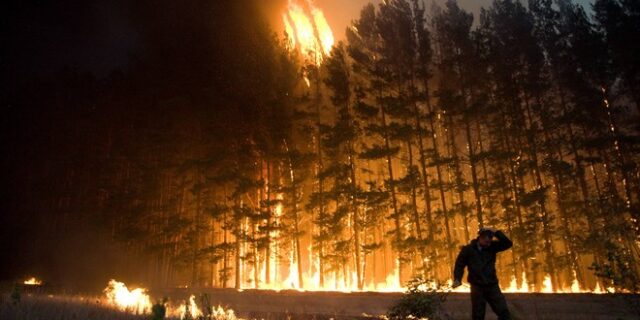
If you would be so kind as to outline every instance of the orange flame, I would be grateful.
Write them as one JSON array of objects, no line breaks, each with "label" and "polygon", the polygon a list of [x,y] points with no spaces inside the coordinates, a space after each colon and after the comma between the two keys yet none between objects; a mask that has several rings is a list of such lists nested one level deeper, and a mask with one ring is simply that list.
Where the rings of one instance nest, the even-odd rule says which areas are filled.
[{"label": "orange flame", "polygon": [[199,309],[195,301],[195,295],[190,295],[189,299],[187,304],[186,302],[179,307],[177,312],[179,315],[180,319],[187,319],[185,318],[193,319],[197,319],[203,315],[202,311]]},{"label": "orange flame", "polygon": [[315,6],[311,0],[307,0],[305,4],[301,5],[295,0],[290,0],[286,11],[283,15],[283,21],[286,33],[289,39],[289,45],[291,49],[298,49],[306,59],[313,62],[317,65],[321,64],[324,57],[330,53],[335,41],[332,30],[328,23],[322,10]]}]

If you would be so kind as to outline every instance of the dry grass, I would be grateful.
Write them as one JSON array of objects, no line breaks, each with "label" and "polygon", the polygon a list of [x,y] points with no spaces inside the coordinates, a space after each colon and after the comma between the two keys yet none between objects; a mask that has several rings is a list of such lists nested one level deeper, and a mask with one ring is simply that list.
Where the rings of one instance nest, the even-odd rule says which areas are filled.
[{"label": "dry grass", "polygon": [[[9,292],[0,295],[0,320],[6,320],[120,320],[151,320],[151,314],[137,315],[117,310],[108,305],[102,297],[95,297],[91,298],[79,296],[34,294],[22,294],[19,302],[14,304]],[[341,319],[362,319],[358,317],[341,317],[314,315],[292,315],[282,312],[274,312],[254,317],[242,318],[246,319],[283,320],[318,320]],[[213,320],[243,320],[239,318],[230,317],[222,311],[208,317]],[[167,316],[166,320],[180,320],[175,316]],[[372,319],[367,316],[367,320]]]},{"label": "dry grass", "polygon": [[31,320],[77,320],[84,319],[107,320],[133,320],[148,319],[148,316],[136,315],[125,313],[114,309],[108,306],[97,297],[91,298],[72,296],[36,295],[34,294],[21,296],[20,302],[14,303],[9,294],[2,294],[0,302],[0,319]]}]

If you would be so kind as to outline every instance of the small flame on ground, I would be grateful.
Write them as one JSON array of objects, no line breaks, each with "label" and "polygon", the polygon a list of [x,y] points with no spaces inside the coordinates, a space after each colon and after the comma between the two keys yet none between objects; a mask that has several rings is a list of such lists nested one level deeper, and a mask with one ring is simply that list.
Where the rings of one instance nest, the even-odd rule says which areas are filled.
[{"label": "small flame on ground", "polygon": [[216,319],[237,320],[244,320],[241,318],[237,318],[235,315],[234,311],[231,309],[225,309],[220,306],[216,307],[218,308],[213,308],[212,313],[212,319]]},{"label": "small flame on ground", "polygon": [[554,293],[554,292],[550,275],[546,274],[544,279],[543,282],[541,292],[544,293]]},{"label": "small flame on ground", "polygon": [[229,320],[244,320],[241,318],[236,317],[234,310],[230,309],[226,309],[220,306],[211,308],[205,313],[197,304],[195,295],[191,295],[188,300],[183,303],[178,307],[174,309],[168,307],[168,314],[174,317],[181,319],[201,319],[206,318],[206,319]]},{"label": "small flame on ground", "polygon": [[180,317],[180,319],[184,319],[188,317],[189,315],[191,319],[196,319],[201,316],[203,315],[201,311],[198,307],[195,301],[195,296],[191,295],[188,301],[188,303],[184,303],[178,308],[178,312]]},{"label": "small flame on ground", "polygon": [[32,277],[31,278],[24,281],[24,284],[27,285],[41,285],[42,283],[42,281],[37,279],[38,278]]},{"label": "small flame on ground", "polygon": [[133,312],[139,314],[143,314],[150,310],[152,306],[150,298],[146,293],[146,290],[142,288],[137,288],[130,291],[124,283],[113,279],[109,281],[107,288],[103,289],[110,304],[124,311]]},{"label": "small flame on ground", "polygon": [[504,292],[515,293],[524,293],[529,292],[529,287],[527,281],[526,274],[523,272],[521,276],[521,281],[522,285],[518,286],[516,277],[512,276],[509,286],[507,287],[503,290]]}]

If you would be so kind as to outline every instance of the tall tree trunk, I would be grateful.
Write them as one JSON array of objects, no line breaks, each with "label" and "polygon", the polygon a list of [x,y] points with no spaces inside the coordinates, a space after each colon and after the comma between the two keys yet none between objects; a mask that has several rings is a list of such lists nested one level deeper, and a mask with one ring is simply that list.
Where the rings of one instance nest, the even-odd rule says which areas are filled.
[{"label": "tall tree trunk", "polygon": [[272,199],[271,190],[272,184],[271,161],[267,159],[266,164],[267,175],[266,180],[266,185],[267,193],[266,191],[267,217],[267,230],[266,234],[265,255],[265,282],[268,286],[271,282],[271,258],[272,254],[271,249],[272,243],[271,234],[272,222],[273,224],[272,217],[273,213],[271,199]]},{"label": "tall tree trunk", "polygon": [[386,161],[389,179],[389,184],[388,188],[391,195],[392,205],[395,227],[395,239],[397,251],[397,262],[399,271],[398,273],[399,281],[401,284],[402,266],[402,261],[400,249],[402,244],[401,243],[403,238],[401,229],[400,212],[398,208],[398,201],[395,186],[395,181],[392,158],[388,151],[391,150],[390,139],[388,132],[387,116],[383,106],[380,108],[381,112],[381,122],[383,130],[383,137],[386,151],[387,149]]},{"label": "tall tree trunk", "polygon": [[[243,222],[244,218],[243,218],[236,221],[237,225],[236,224],[237,231],[235,239],[235,289],[237,290],[241,289],[241,284],[242,280],[241,278],[242,274],[241,270],[242,238],[242,233],[244,232],[243,227],[244,229]],[[236,196],[235,202],[236,202],[235,206],[236,210],[242,210],[242,202]]]},{"label": "tall tree trunk", "polygon": [[476,217],[478,222],[479,228],[484,227],[482,207],[481,197],[480,190],[480,184],[478,180],[477,169],[477,161],[474,148],[474,145],[471,134],[471,128],[470,121],[466,113],[464,116],[466,137],[467,139],[467,145],[469,153],[469,158],[470,168],[472,180],[472,188],[474,193],[475,201]]},{"label": "tall tree trunk", "polygon": [[458,155],[455,138],[455,129],[453,115],[445,116],[445,125],[447,128],[448,135],[444,135],[447,137],[447,147],[449,155],[451,159],[449,174],[453,173],[455,182],[454,185],[458,195],[460,214],[463,220],[464,235],[465,243],[469,243],[470,239],[468,217],[464,192],[461,184],[463,183],[463,175],[460,169],[460,159]]},{"label": "tall tree trunk", "polygon": [[[349,168],[350,184],[351,189],[350,192],[351,210],[353,217],[353,231],[354,243],[355,263],[358,289],[362,290],[364,286],[364,264],[366,261],[366,256],[361,258],[362,247],[360,243],[361,225],[361,219],[359,213],[359,207],[357,201],[358,185],[357,180],[355,159],[356,155],[351,137],[347,142],[347,152]],[[347,97],[345,105],[346,117],[350,128],[354,127],[351,115],[349,97]]]},{"label": "tall tree trunk", "polygon": [[[517,223],[519,228],[524,228],[524,221],[522,211],[516,167],[516,163],[513,158],[513,154],[515,154],[510,137],[509,133],[503,125],[500,129],[501,135],[500,143],[503,145],[501,149],[506,151],[509,155],[508,164],[508,174],[510,185],[511,197],[513,200]],[[529,265],[524,250],[520,250],[520,253],[518,257],[519,262],[521,263],[523,272],[529,272]],[[501,109],[499,113],[503,124],[508,124],[504,110]],[[523,244],[526,240],[521,234],[517,234],[516,239]],[[526,278],[521,281],[528,281]]]},{"label": "tall tree trunk", "polygon": [[[299,186],[298,186],[293,165],[292,159],[289,157],[289,168],[291,187],[291,210],[293,210],[294,224],[294,236],[295,252],[297,263],[298,281],[300,289],[304,288],[304,284],[302,264],[301,248],[300,239],[301,234],[300,229],[300,224],[299,209],[298,198]],[[284,144],[287,152],[289,152],[288,144],[285,139]]]},{"label": "tall tree trunk", "polygon": [[[425,206],[424,209],[424,214],[426,219],[428,231],[427,240],[426,238],[429,247],[433,247],[433,234],[435,229],[433,223],[432,210],[431,195],[429,183],[429,175],[427,167],[426,151],[424,145],[423,127],[421,121],[422,115],[419,111],[417,104],[413,104],[414,112],[415,125],[418,136],[418,142],[419,160],[421,172],[421,176],[424,190],[423,193]],[[423,264],[424,272],[428,272],[425,259],[424,246],[425,246],[422,242],[420,245],[423,252]],[[433,251],[429,256],[429,260],[433,259],[434,256]],[[428,89],[426,89],[426,99],[429,99]]]},{"label": "tall tree trunk", "polygon": [[449,266],[453,266],[454,261],[453,258],[453,244],[451,234],[449,219],[449,213],[447,209],[446,196],[441,168],[441,160],[442,160],[438,151],[438,147],[435,123],[434,122],[435,113],[428,99],[427,104],[429,116],[428,116],[431,133],[431,138],[433,147],[436,172],[436,176],[438,181],[438,186],[445,225],[446,248]]},{"label": "tall tree trunk", "polygon": [[[319,206],[319,220],[324,221],[326,217],[324,182],[324,175],[323,177],[324,166],[322,145],[322,139],[320,131],[321,129],[320,104],[316,103],[316,154],[318,184]],[[319,267],[319,286],[324,288],[325,257],[324,251],[325,249],[325,243],[320,236],[319,247],[319,255],[318,259]]]},{"label": "tall tree trunk", "polygon": [[[552,281],[552,288],[554,292],[559,289],[558,282],[558,275],[554,261],[555,257],[553,246],[553,242],[551,238],[551,216],[548,211],[545,201],[544,200],[539,203],[540,210],[542,217],[543,237],[545,246],[544,247],[547,267]],[[528,98],[525,93],[524,101],[525,103],[525,114],[528,122],[526,135],[528,141],[530,157],[533,163],[533,171],[537,190],[544,188],[544,183],[542,179],[541,170],[539,164],[537,147],[533,129],[534,124]]]}]

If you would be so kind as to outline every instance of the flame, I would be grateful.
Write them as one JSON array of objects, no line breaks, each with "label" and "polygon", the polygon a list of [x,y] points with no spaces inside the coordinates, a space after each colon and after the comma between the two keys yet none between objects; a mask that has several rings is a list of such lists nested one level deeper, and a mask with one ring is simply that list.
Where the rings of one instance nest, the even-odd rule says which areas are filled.
[{"label": "flame", "polygon": [[150,298],[146,293],[146,289],[141,288],[137,288],[130,291],[124,283],[111,279],[108,284],[108,286],[103,290],[110,304],[124,311],[128,311],[140,314],[143,314],[150,310],[152,306]]},{"label": "flame", "polygon": [[179,315],[180,319],[184,319],[188,317],[189,315],[191,319],[196,319],[201,316],[203,315],[202,311],[199,309],[195,301],[195,296],[191,295],[187,304],[186,302],[179,306],[177,311]]},{"label": "flame", "polygon": [[[308,263],[309,267],[302,277],[304,286],[300,287],[298,273],[298,264],[293,253],[289,251],[288,256],[288,273],[279,276],[272,274],[272,283],[266,284],[258,278],[258,289],[279,291],[284,290],[296,290],[302,292],[327,291],[344,292],[403,292],[406,288],[399,281],[399,270],[397,264],[391,273],[387,274],[385,280],[376,282],[368,279],[362,289],[358,288],[356,271],[350,271],[345,275],[341,272],[326,272],[324,278],[324,285],[320,286],[319,263],[317,259],[318,254],[313,252],[313,247],[309,246]],[[522,272],[518,286],[518,277],[512,275],[508,286],[502,286],[502,291],[506,293],[531,293],[535,292],[542,293],[585,293],[602,294],[615,292],[615,288],[609,287],[602,289],[599,283],[592,289],[581,287],[574,272],[571,283],[561,288],[553,289],[552,281],[550,274],[545,274],[542,284],[533,286],[528,282],[526,273]],[[456,288],[450,291],[465,293],[471,292],[468,284]],[[259,274],[264,275],[264,264]],[[451,285],[452,281],[448,280],[447,285]],[[278,264],[270,259],[271,263]],[[433,288],[437,288],[434,282]]]},{"label": "flame", "polygon": [[[330,272],[325,274],[324,279],[324,285],[320,287],[320,276],[318,263],[317,259],[312,259],[318,255],[313,253],[313,247],[309,245],[309,265],[313,266],[301,276],[305,287],[301,287],[299,283],[298,264],[293,253],[289,252],[288,263],[288,272],[285,277],[276,280],[269,284],[264,284],[263,281],[259,281],[260,285],[259,289],[279,291],[284,290],[294,290],[302,292],[313,292],[324,291],[343,292],[347,293],[352,292],[368,291],[373,292],[404,292],[404,287],[398,282],[398,278],[399,269],[396,267],[392,273],[388,274],[384,281],[376,282],[370,281],[364,285],[362,290],[358,289],[356,271],[351,271],[345,276],[340,272]],[[264,266],[262,266],[260,274],[264,274]]]},{"label": "flame", "polygon": [[527,275],[523,272],[521,276],[522,284],[520,287],[517,284],[517,280],[515,276],[512,276],[510,283],[508,287],[504,288],[503,292],[516,293],[524,293],[529,292],[529,288],[526,276]]},{"label": "flame", "polygon": [[325,56],[329,55],[334,44],[335,39],[331,28],[328,23],[322,10],[315,6],[311,0],[307,0],[305,4],[300,4],[295,0],[289,0],[287,10],[282,16],[286,34],[289,40],[289,45],[291,49],[298,49],[307,60],[312,61],[317,65],[321,64]]},{"label": "flame", "polygon": [[576,278],[574,278],[571,285],[571,292],[581,292],[581,289],[579,284]]},{"label": "flame", "polygon": [[612,287],[607,287],[606,289],[602,289],[600,285],[600,283],[596,283],[596,286],[593,291],[590,292],[596,294],[600,294],[615,293],[616,291],[616,289]]},{"label": "flame", "polygon": [[205,315],[203,311],[199,308],[197,304],[195,295],[191,295],[188,300],[183,303],[176,309],[169,309],[167,313],[174,317],[178,317],[180,319],[208,319],[231,320],[244,320],[241,318],[236,317],[234,310],[230,309],[226,309],[220,306],[212,307],[209,311],[209,315]]},{"label": "flame", "polygon": [[[614,288],[609,287],[604,290],[601,288],[598,282],[593,290],[585,288],[581,288],[575,274],[570,286],[554,290],[553,291],[552,281],[550,275],[546,274],[543,280],[541,288],[537,290],[540,293],[585,293],[602,294],[615,292]],[[518,279],[514,276],[512,276],[508,286],[502,288],[502,292],[507,293],[531,293],[536,291],[531,289],[524,271],[521,276],[521,285],[518,287]],[[470,287],[466,286],[461,286],[451,291],[456,292],[470,292]],[[451,286],[451,280],[447,283]]]},{"label": "flame", "polygon": [[217,307],[212,309],[211,319],[215,319],[238,320],[244,320],[241,318],[237,318],[235,315],[234,311],[231,309],[226,309],[226,310],[220,306]]},{"label": "flame", "polygon": [[[602,294],[615,292],[615,289],[610,287],[605,290],[601,288],[599,283],[596,283],[596,287],[592,290],[580,286],[575,273],[573,275],[573,279],[570,285],[554,290],[553,289],[551,278],[549,274],[546,274],[543,280],[542,285],[539,291],[541,293],[585,293]],[[527,293],[532,292],[529,287],[525,273],[523,271],[522,276],[522,286],[518,287],[516,278],[512,276],[509,286],[503,289],[503,292],[514,293]]]},{"label": "flame", "polygon": [[543,282],[543,286],[541,290],[542,293],[554,293],[554,292],[550,275],[546,274],[544,279]]},{"label": "flame", "polygon": [[31,277],[31,278],[24,281],[24,284],[27,285],[41,285],[42,283],[42,281],[35,278],[36,277]]},{"label": "flame", "polygon": [[187,302],[182,304],[174,311],[169,310],[169,314],[170,314],[181,319],[204,319],[235,320],[244,320],[241,318],[236,317],[234,310],[230,309],[226,309],[220,306],[215,307],[210,309],[210,315],[205,316],[201,309],[197,305],[195,296],[191,295]]},{"label": "flame", "polygon": [[310,5],[314,23],[316,27],[318,38],[322,47],[322,49],[325,55],[329,55],[333,46],[335,41],[332,30],[327,21],[322,11],[316,7],[312,5]]}]

